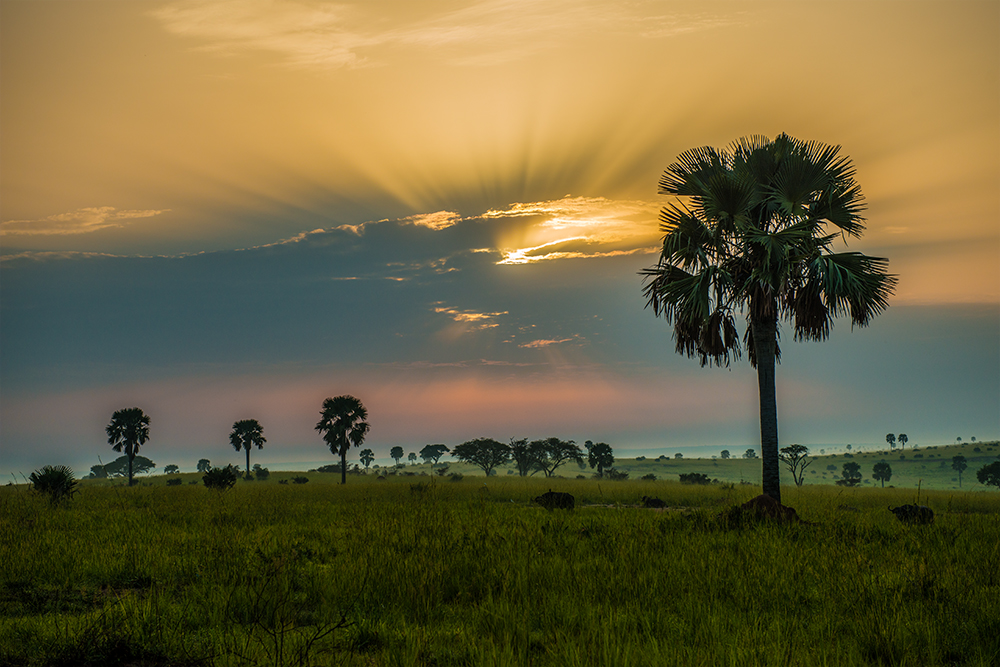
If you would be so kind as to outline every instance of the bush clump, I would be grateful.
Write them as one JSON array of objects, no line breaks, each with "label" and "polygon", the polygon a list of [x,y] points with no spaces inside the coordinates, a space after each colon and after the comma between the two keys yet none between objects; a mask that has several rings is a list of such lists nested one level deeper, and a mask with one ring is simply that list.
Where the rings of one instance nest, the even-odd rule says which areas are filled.
[{"label": "bush clump", "polygon": [[307,477],[303,476],[297,476],[291,479],[296,484],[304,484],[308,482],[309,481]]},{"label": "bush clump", "polygon": [[77,491],[75,487],[77,483],[72,469],[67,466],[60,465],[54,466],[46,465],[30,474],[29,479],[35,491],[49,495],[50,501],[53,504],[72,497]]},{"label": "bush clump", "polygon": [[203,477],[203,482],[206,487],[220,491],[224,491],[229,489],[236,484],[239,475],[237,469],[230,465],[223,468],[214,467],[207,471]]},{"label": "bush clump", "polygon": [[694,472],[690,473],[683,473],[679,474],[681,484],[697,484],[706,485],[711,483],[711,481],[707,474],[701,473]]},{"label": "bush clump", "polygon": [[179,477],[175,478],[167,479],[166,484],[168,486],[177,486],[182,484],[182,479]]}]

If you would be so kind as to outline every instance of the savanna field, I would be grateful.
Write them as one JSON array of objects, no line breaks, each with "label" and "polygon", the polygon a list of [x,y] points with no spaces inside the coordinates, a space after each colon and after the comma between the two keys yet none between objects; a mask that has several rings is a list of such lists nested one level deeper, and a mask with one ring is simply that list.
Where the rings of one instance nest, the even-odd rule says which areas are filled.
[{"label": "savanna field", "polygon": [[[546,479],[535,477],[349,477],[347,486],[329,483],[279,484],[293,473],[274,473],[267,482],[240,482],[225,493],[205,488],[196,474],[182,475],[183,485],[120,486],[86,482],[74,499],[55,505],[23,485],[0,488],[0,664],[26,665],[997,665],[1000,653],[1000,494],[987,492],[921,490],[919,500],[937,513],[933,525],[904,526],[886,508],[916,500],[916,488],[784,487],[782,501],[797,510],[804,523],[731,525],[717,515],[759,494],[756,485],[683,485],[671,480]],[[577,509],[548,511],[530,501],[550,488],[575,495]],[[661,498],[669,508],[653,511],[639,506],[643,495]]]}]

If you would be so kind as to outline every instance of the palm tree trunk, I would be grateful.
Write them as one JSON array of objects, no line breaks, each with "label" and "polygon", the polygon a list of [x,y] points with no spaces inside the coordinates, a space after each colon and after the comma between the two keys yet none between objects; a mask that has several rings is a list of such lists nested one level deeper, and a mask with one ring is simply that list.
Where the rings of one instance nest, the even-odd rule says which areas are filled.
[{"label": "palm tree trunk", "polygon": [[342,484],[346,484],[346,449],[341,449],[341,454]]},{"label": "palm tree trunk", "polygon": [[751,323],[758,379],[760,419],[763,493],[769,496],[780,503],[780,481],[775,376],[776,320],[773,316],[759,316],[751,318]]},{"label": "palm tree trunk", "polygon": [[251,448],[247,447],[246,452],[246,471],[249,476],[250,470],[250,449]]},{"label": "palm tree trunk", "polygon": [[133,484],[133,460],[135,455],[134,451],[131,446],[126,448],[126,452],[128,459],[128,484],[130,488]]}]

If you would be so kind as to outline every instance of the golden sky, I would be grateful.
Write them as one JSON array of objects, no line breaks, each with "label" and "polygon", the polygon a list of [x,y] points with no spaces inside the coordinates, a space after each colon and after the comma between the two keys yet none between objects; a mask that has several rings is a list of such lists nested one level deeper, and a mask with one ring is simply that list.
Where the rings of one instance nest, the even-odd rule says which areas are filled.
[{"label": "golden sky", "polygon": [[[642,405],[620,369],[654,364],[637,350],[672,350],[667,331],[642,308],[636,270],[655,261],[659,176],[680,152],[700,145],[725,146],[742,135],[788,135],[843,146],[868,202],[868,230],[850,249],[888,258],[900,281],[892,306],[1000,305],[1000,4],[994,0],[903,1],[421,0],[316,1],[198,0],[133,2],[0,0],[0,250],[3,273],[5,415],[51,409],[82,390],[51,380],[100,359],[105,385],[83,394],[127,397],[140,390],[123,380],[141,359],[156,358],[148,387],[175,386],[174,370],[193,363],[271,364],[286,374],[289,398],[323,382],[293,369],[316,363],[328,339],[343,346],[332,357],[411,369],[449,367],[453,377],[374,381],[354,367],[351,376],[372,394],[421,394],[410,405],[472,401],[481,420],[499,400],[512,414],[559,415],[565,425],[613,395],[617,404]],[[109,335],[96,316],[120,287],[145,288],[148,325]],[[244,331],[229,341],[228,303],[263,308],[269,334]],[[365,334],[345,339],[343,321],[321,312],[324,298],[365,317]],[[996,327],[980,317],[976,337],[966,361],[995,348]],[[787,381],[798,396],[826,396],[831,389],[804,377]],[[997,373],[972,383],[997,408]],[[582,370],[597,373],[589,400],[574,398]],[[310,303],[288,296],[322,283],[329,289]],[[539,367],[573,372],[538,385]],[[649,433],[677,421],[669,414],[650,420]],[[502,367],[513,385],[483,381]],[[26,405],[28,385],[50,398]],[[69,309],[61,321],[40,303]],[[643,340],[647,324],[667,339]],[[926,352],[916,338],[899,349]],[[196,384],[209,372],[200,366],[190,374]],[[703,396],[729,392],[707,384]],[[646,388],[665,392],[661,377]],[[393,432],[406,432],[401,412]]]}]

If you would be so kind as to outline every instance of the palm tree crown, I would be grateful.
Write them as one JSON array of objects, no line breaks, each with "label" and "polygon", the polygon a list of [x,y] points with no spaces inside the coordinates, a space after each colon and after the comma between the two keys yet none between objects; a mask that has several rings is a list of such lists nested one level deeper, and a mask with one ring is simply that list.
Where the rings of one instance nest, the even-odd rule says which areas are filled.
[{"label": "palm tree crown", "polygon": [[331,452],[341,456],[342,483],[346,483],[346,455],[351,446],[359,447],[371,428],[367,422],[367,410],[358,398],[348,395],[344,395],[324,400],[320,420],[314,428],[321,433]]},{"label": "palm tree crown", "polygon": [[[796,340],[826,340],[834,317],[848,314],[854,325],[865,326],[887,307],[897,279],[886,273],[888,260],[855,252],[833,252],[835,240],[860,237],[864,230],[864,202],[850,159],[839,155],[839,147],[800,141],[783,134],[772,140],[759,136],[741,138],[725,149],[702,147],[683,152],[661,177],[659,193],[687,198],[664,208],[660,216],[663,244],[658,264],[642,271],[647,306],[673,325],[676,352],[698,357],[702,365],[727,365],[745,349],[752,366],[758,370],[765,493],[780,501],[776,414],[774,399],[774,362],[779,359],[778,320],[790,321]],[[745,314],[748,325],[741,341],[734,318]]]},{"label": "palm tree crown", "polygon": [[266,442],[266,438],[262,434],[263,429],[261,424],[255,419],[245,419],[237,421],[233,424],[232,431],[229,435],[230,442],[236,451],[246,449],[246,471],[249,476],[250,470],[250,451],[254,445],[260,450]]},{"label": "palm tree crown", "polygon": [[121,409],[113,413],[110,423],[106,427],[108,442],[116,452],[124,452],[128,458],[128,474],[129,486],[133,485],[133,476],[132,463],[141,445],[148,441],[150,418],[138,407]]}]

